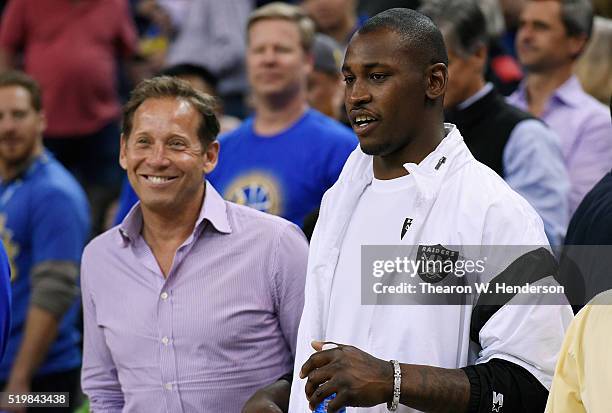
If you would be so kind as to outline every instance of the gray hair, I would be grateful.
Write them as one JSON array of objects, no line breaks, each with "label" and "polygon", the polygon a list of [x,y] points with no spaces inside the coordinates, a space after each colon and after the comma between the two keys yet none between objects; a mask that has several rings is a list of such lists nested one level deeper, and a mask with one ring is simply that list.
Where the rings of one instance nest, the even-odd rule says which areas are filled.
[{"label": "gray hair", "polygon": [[503,12],[499,2],[499,0],[479,0],[479,5],[486,21],[488,35],[490,39],[495,39],[501,37],[505,31],[505,24]]}]

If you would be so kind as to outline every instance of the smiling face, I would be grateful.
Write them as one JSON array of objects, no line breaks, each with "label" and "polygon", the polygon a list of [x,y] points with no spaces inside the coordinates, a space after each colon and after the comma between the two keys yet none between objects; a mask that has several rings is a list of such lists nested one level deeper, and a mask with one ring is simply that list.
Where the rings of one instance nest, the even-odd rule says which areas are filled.
[{"label": "smiling face", "polygon": [[418,133],[425,108],[426,92],[426,83],[425,69],[421,63],[412,59],[409,53],[400,47],[403,43],[396,32],[386,29],[381,29],[367,34],[355,34],[348,47],[342,71],[345,79],[345,106],[354,131],[359,139],[361,148],[366,154],[384,156],[400,150],[407,146]]},{"label": "smiling face", "polygon": [[143,101],[134,114],[130,136],[122,136],[120,159],[120,164],[127,172],[129,180],[140,200],[142,208],[159,213],[179,213],[187,207],[201,204],[204,192],[203,175],[212,171],[216,164],[219,147],[217,142],[210,143],[205,148],[200,141],[197,133],[202,117],[187,100],[175,98],[153,98]]},{"label": "smiling face", "polygon": [[292,94],[300,90],[305,90],[307,78],[312,69],[312,62],[310,57],[303,48],[299,30],[297,24],[287,20],[270,18],[257,21],[250,27],[248,35],[248,45],[246,59],[249,81],[255,96],[268,97],[277,95]]},{"label": "smiling face", "polygon": [[45,125],[44,115],[33,108],[29,91],[23,87],[15,85],[0,87],[0,160],[6,168],[18,168],[29,160],[33,156],[42,151],[42,135]]}]

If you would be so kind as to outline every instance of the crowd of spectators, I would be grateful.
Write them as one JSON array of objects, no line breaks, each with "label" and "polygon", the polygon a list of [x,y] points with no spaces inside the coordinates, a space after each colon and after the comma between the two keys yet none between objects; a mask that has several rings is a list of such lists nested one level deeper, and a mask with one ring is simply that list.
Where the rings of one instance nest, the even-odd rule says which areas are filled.
[{"label": "crowd of spectators", "polygon": [[[606,0],[477,0],[480,12],[470,14],[460,0],[297,0],[281,2],[246,0],[0,0],[0,194],[0,280],[0,392],[63,391],[71,393],[71,407],[66,412],[88,403],[79,386],[82,362],[82,319],[79,272],[83,250],[90,240],[112,228],[132,228],[140,199],[125,161],[127,146],[121,108],[141,82],[161,75],[181,79],[197,91],[215,98],[209,102],[220,132],[212,169],[206,171],[206,203],[212,190],[221,199],[284,218],[295,225],[285,227],[272,220],[268,231],[288,231],[294,235],[275,238],[248,228],[261,216],[238,215],[243,250],[253,249],[245,259],[237,247],[219,241],[219,252],[247,262],[236,277],[246,274],[257,258],[284,248],[289,264],[270,275],[277,290],[291,295],[283,271],[307,271],[299,226],[310,241],[324,194],[333,186],[358,142],[345,108],[343,58],[353,36],[373,15],[396,6],[422,11],[441,31],[448,55],[448,82],[443,110],[445,121],[457,125],[470,152],[524,198],[539,215],[549,244],[563,257],[563,245],[611,245],[612,101],[612,9]],[[89,390],[103,400],[105,380],[113,377],[110,355],[95,347],[85,351],[90,360],[103,360],[87,370]],[[119,253],[105,260],[103,254],[115,240],[109,237],[89,248],[88,261],[102,278],[106,267],[117,276],[130,258]],[[291,364],[281,351],[294,354],[301,301],[292,297],[278,334],[286,336],[287,349],[277,342],[279,363]],[[112,313],[121,294],[120,278],[105,280],[103,305]],[[566,382],[557,385],[550,412],[571,412],[559,391],[583,393]],[[590,374],[574,359],[562,358],[559,374]],[[576,311],[612,283],[600,282],[572,304]],[[89,323],[99,325],[116,320],[96,320],[94,298],[84,303]],[[242,405],[253,392],[268,383],[260,377],[233,403]],[[571,351],[582,341],[574,324],[562,351]],[[286,304],[273,293],[269,312],[285,311]],[[129,392],[138,393],[139,384],[136,376],[123,378]],[[229,334],[225,341],[259,339],[252,330],[241,337]],[[597,313],[589,306],[576,322],[583,323]],[[169,411],[191,408],[174,399]],[[206,263],[206,271],[225,272],[225,267]],[[91,333],[91,340],[104,340],[102,329]],[[280,242],[288,242],[300,251],[293,254]],[[571,273],[558,279],[571,287]],[[147,283],[134,275],[133,288]],[[151,280],[148,288],[154,293],[159,280]],[[585,281],[605,275],[581,274]],[[144,392],[141,406],[153,403]],[[251,365],[244,354],[235,362]],[[149,254],[136,242],[139,256]],[[185,332],[200,322],[181,325]],[[154,347],[140,358],[154,357]],[[213,216],[212,226],[226,225]],[[196,397],[190,403],[210,406]],[[215,358],[222,377],[224,364]],[[278,377],[287,371],[270,369]],[[130,303],[120,311],[132,312]],[[265,334],[277,334],[271,326]]]}]

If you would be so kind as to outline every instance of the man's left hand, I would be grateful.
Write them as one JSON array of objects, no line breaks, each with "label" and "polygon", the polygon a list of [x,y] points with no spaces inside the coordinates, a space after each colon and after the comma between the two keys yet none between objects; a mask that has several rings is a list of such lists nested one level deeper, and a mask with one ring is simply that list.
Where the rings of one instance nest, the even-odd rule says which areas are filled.
[{"label": "man's left hand", "polygon": [[[342,407],[349,406],[369,407],[391,401],[393,394],[394,371],[393,366],[390,362],[376,358],[355,347],[329,342],[312,341],[312,346],[317,352],[312,355],[301,368],[300,378],[308,378],[305,388],[306,395],[309,401],[311,410],[315,409],[323,400],[336,392],[336,396],[328,405],[329,411],[334,412]],[[323,346],[330,344],[338,347],[323,351]]]}]

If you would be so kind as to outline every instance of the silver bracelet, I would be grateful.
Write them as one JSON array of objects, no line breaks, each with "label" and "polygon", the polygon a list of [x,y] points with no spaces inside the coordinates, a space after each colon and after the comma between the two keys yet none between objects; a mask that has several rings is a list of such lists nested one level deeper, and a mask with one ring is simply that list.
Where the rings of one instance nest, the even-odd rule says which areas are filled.
[{"label": "silver bracelet", "polygon": [[390,363],[392,363],[394,370],[394,381],[393,398],[391,402],[387,403],[387,407],[389,411],[393,412],[397,410],[400,401],[401,383],[401,374],[400,363],[396,360],[390,360]]}]

